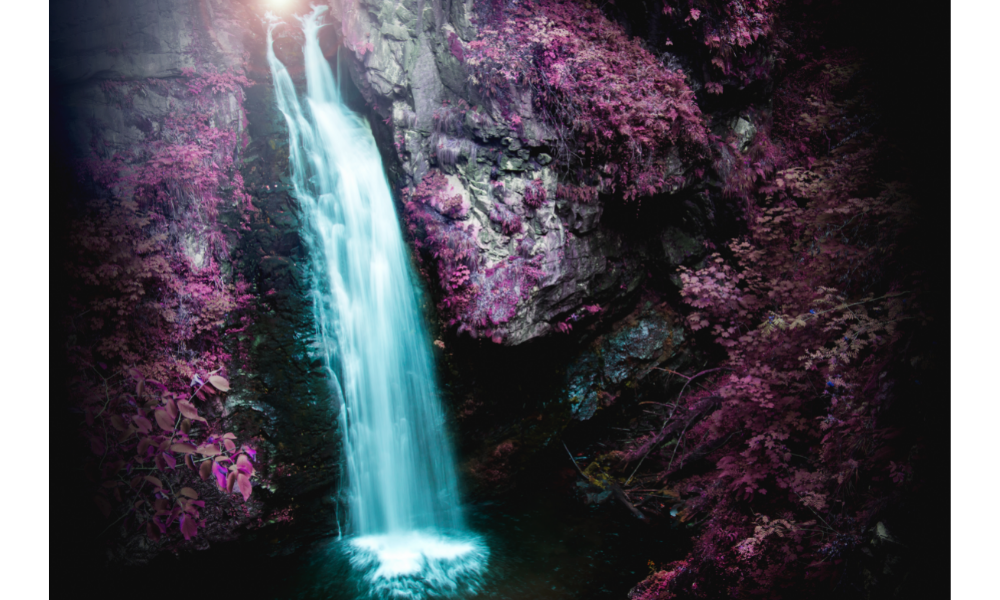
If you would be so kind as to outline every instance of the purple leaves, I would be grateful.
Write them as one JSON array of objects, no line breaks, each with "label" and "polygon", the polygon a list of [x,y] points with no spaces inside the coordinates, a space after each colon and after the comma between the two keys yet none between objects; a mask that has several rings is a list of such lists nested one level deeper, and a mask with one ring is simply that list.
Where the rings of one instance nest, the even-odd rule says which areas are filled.
[{"label": "purple leaves", "polygon": [[493,222],[498,224],[503,234],[509,236],[522,232],[523,225],[520,217],[504,204],[500,202],[495,202],[489,214],[489,219]]},{"label": "purple leaves", "polygon": [[627,199],[664,190],[678,183],[665,176],[671,150],[680,145],[692,159],[707,152],[707,135],[702,116],[683,74],[668,68],[592,5],[560,0],[543,0],[514,8],[502,26],[481,26],[478,38],[469,44],[467,55],[471,79],[481,92],[514,114],[510,121],[518,121],[516,94],[529,93],[548,121],[561,127],[578,153],[592,153],[602,166],[599,172],[605,186],[622,191]]},{"label": "purple leaves", "polygon": [[195,421],[208,422],[204,418],[199,416],[197,410],[191,402],[185,400],[181,400],[176,404],[179,410],[182,415],[187,418]]},{"label": "purple leaves", "polygon": [[239,471],[249,476],[254,474],[254,468],[249,460],[246,455],[242,454],[237,456],[236,466]]},{"label": "purple leaves", "polygon": [[527,185],[524,194],[524,203],[528,206],[536,209],[541,207],[545,202],[547,198],[547,194],[545,189],[541,180],[536,179],[530,181]]},{"label": "purple leaves", "polygon": [[222,465],[214,461],[210,461],[211,469],[215,476],[220,489],[226,489],[230,492],[231,488],[227,489],[227,478],[228,472]]},{"label": "purple leaves", "polygon": [[449,49],[452,55],[461,63],[465,62],[464,54],[461,42],[457,35],[453,32],[449,32],[448,39]]},{"label": "purple leaves", "polygon": [[[223,73],[201,64],[180,78],[123,82],[107,81],[100,86],[104,95],[132,113],[142,134],[127,150],[96,135],[92,145],[95,154],[81,165],[80,177],[102,189],[75,214],[65,271],[76,311],[88,316],[80,322],[79,335],[68,349],[70,361],[82,367],[70,375],[84,411],[81,416],[83,437],[99,457],[90,473],[112,519],[128,514],[123,524],[145,530],[151,540],[169,544],[181,537],[163,523],[180,515],[170,503],[158,503],[171,490],[184,490],[177,502],[189,515],[181,525],[186,538],[198,534],[196,510],[189,492],[211,477],[214,460],[203,459],[234,454],[240,443],[235,439],[208,441],[209,436],[220,433],[218,396],[231,388],[220,366],[234,362],[223,337],[246,321],[240,311],[255,299],[246,283],[223,271],[218,259],[231,253],[228,244],[248,225],[253,209],[239,173],[240,135],[247,122],[241,106],[242,88],[251,82],[237,71]],[[145,94],[152,86],[170,112],[150,114],[150,107],[132,103],[131,97]],[[197,260],[170,238],[175,235],[196,237],[205,248]],[[239,231],[216,221],[220,206],[235,207]],[[119,484],[123,473],[132,475],[132,497],[120,498],[129,488]],[[177,469],[181,456],[189,469]],[[193,379],[201,389],[188,386]]]},{"label": "purple leaves", "polygon": [[170,432],[174,431],[174,424],[175,420],[169,414],[165,407],[163,408],[157,408],[155,411],[155,419],[160,428],[165,431]]},{"label": "purple leaves", "polygon": [[207,457],[211,457],[219,455],[221,451],[218,445],[209,443],[210,444],[203,444],[197,447],[196,451],[200,454]]},{"label": "purple leaves", "polygon": [[148,434],[152,429],[152,424],[145,416],[137,415],[132,418],[133,422],[137,427],[139,432],[143,434]]},{"label": "purple leaves", "polygon": [[192,444],[184,442],[180,443],[171,444],[170,449],[171,451],[180,453],[185,454],[194,454],[198,451]]},{"label": "purple leaves", "polygon": [[[107,427],[122,434],[120,442],[130,438],[137,431],[144,435],[134,442],[132,459],[106,463],[101,494],[94,497],[94,501],[103,514],[109,517],[114,508],[111,501],[124,502],[118,487],[121,483],[111,478],[120,468],[129,474],[133,467],[141,464],[155,467],[153,474],[135,475],[129,486],[139,495],[129,508],[137,513],[136,525],[144,528],[150,541],[161,542],[174,520],[185,540],[195,537],[205,522],[199,520],[199,508],[204,508],[205,504],[195,487],[186,484],[197,471],[199,480],[207,480],[214,474],[218,486],[228,492],[239,493],[246,502],[252,494],[251,478],[256,473],[252,462],[257,452],[247,445],[237,454],[237,434],[230,432],[213,434],[214,424],[200,415],[189,397],[184,398],[145,379],[139,380],[151,385],[141,393],[161,395],[159,404],[152,398],[142,409],[131,403],[127,404],[135,414],[107,414]],[[192,440],[192,419],[206,431]],[[178,456],[184,456],[184,462],[190,470],[176,471]],[[228,381],[216,376],[215,387],[228,389]],[[159,428],[154,432],[151,419],[146,416],[149,412]],[[105,451],[102,441],[94,435],[93,440],[102,444],[99,449]],[[135,369],[132,377],[142,377]],[[174,428],[179,418],[181,427]],[[228,470],[224,463],[232,464]]]},{"label": "purple leaves", "polygon": [[170,469],[174,469],[176,466],[176,459],[169,453],[165,452],[161,455],[164,462]]},{"label": "purple leaves", "polygon": [[206,481],[211,474],[213,469],[214,461],[206,460],[201,462],[198,469],[200,478]]},{"label": "purple leaves", "polygon": [[240,491],[245,501],[249,499],[252,491],[252,487],[248,475],[240,471],[236,476],[236,482]]},{"label": "purple leaves", "polygon": [[185,540],[189,540],[197,534],[198,528],[197,524],[194,518],[186,514],[180,516],[179,523],[180,530],[183,535]]},{"label": "purple leaves", "polygon": [[224,392],[228,392],[230,388],[228,380],[220,376],[216,375],[209,376],[209,381],[214,387],[220,391]]}]

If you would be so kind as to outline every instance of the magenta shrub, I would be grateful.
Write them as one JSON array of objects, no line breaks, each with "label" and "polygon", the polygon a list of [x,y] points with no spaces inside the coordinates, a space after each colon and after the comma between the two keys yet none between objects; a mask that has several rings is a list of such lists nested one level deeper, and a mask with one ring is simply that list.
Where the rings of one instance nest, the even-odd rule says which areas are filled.
[{"label": "magenta shrub", "polygon": [[778,11],[784,5],[784,0],[665,0],[663,11],[678,29],[688,33],[698,42],[708,47],[711,54],[712,81],[706,82],[706,92],[718,94],[724,93],[722,82],[742,87],[756,80],[769,78],[775,65],[775,52],[768,42],[773,42],[772,36]]},{"label": "magenta shrub", "polygon": [[528,207],[536,209],[541,207],[545,202],[547,198],[547,194],[542,181],[538,179],[532,179],[527,185],[523,197],[524,202]]},{"label": "magenta shrub", "polygon": [[493,205],[489,214],[489,219],[493,222],[499,225],[503,234],[510,236],[521,232],[523,228],[521,218],[509,207],[498,201]]},{"label": "magenta shrub", "polygon": [[565,133],[561,161],[568,166],[572,149],[584,166],[598,174],[609,191],[619,190],[628,198],[657,193],[680,183],[666,175],[671,148],[678,147],[683,158],[694,161],[708,155],[708,138],[696,100],[682,73],[666,69],[660,60],[647,51],[639,41],[629,38],[592,3],[563,0],[542,0],[513,7],[504,21],[480,27],[479,37],[469,44],[466,60],[474,85],[508,111],[517,112],[512,103],[519,89],[531,90],[533,102],[547,114],[550,121]]},{"label": "magenta shrub", "polygon": [[[667,372],[686,384],[675,404],[665,406],[652,431],[623,448],[619,467],[633,500],[655,496],[643,509],[656,514],[670,509],[677,519],[702,523],[693,551],[684,562],[657,570],[634,590],[632,597],[646,600],[680,597],[780,597],[793,586],[800,594],[839,574],[849,553],[866,539],[881,510],[913,485],[920,444],[899,444],[899,432],[883,420],[895,392],[892,367],[926,318],[920,303],[926,288],[917,275],[888,276],[890,266],[907,252],[899,243],[910,224],[911,201],[903,184],[877,181],[879,137],[864,132],[816,159],[801,148],[799,137],[770,140],[765,129],[759,148],[742,156],[733,146],[733,184],[748,203],[748,234],[729,243],[725,251],[711,255],[702,269],[680,268],[683,301],[693,309],[686,321],[693,336],[705,335],[727,353],[719,367],[686,374]],[[859,95],[847,83],[862,65],[836,57],[824,68],[807,70],[812,76],[793,78],[776,95],[776,106],[796,101],[804,85],[851,101]],[[824,102],[799,105],[799,127],[807,127],[830,109]]]},{"label": "magenta shrub", "polygon": [[[64,270],[70,282],[67,354],[75,375],[71,385],[82,419],[80,430],[94,455],[85,462],[96,487],[90,492],[99,511],[129,532],[142,531],[153,541],[170,547],[196,536],[206,526],[205,503],[226,503],[229,493],[238,493],[248,505],[235,520],[246,521],[261,511],[250,499],[257,455],[253,445],[222,428],[222,395],[230,385],[219,373],[245,355],[230,336],[248,325],[246,310],[254,299],[246,283],[225,274],[230,245],[247,226],[252,207],[236,160],[245,141],[238,138],[239,127],[244,124],[242,88],[250,82],[240,73],[223,73],[206,66],[175,81],[107,82],[101,88],[123,108],[151,122],[133,106],[136,94],[163,94],[176,109],[145,130],[144,142],[114,152],[109,144],[95,137],[92,157],[81,165],[81,177],[94,183],[91,197],[77,206]],[[223,225],[222,213],[230,214],[238,229]],[[231,114],[229,97],[237,98],[237,112]],[[177,534],[163,537],[176,522]]]},{"label": "magenta shrub", "polygon": [[[518,304],[528,298],[531,289],[541,278],[542,272],[538,265],[540,258],[528,259],[521,256],[511,256],[487,269],[475,243],[477,225],[454,220],[464,216],[468,209],[457,211],[450,209],[462,201],[461,196],[452,192],[444,175],[433,169],[426,175],[405,204],[404,219],[414,240],[424,271],[431,266],[444,295],[439,304],[439,310],[450,326],[458,325],[458,331],[489,338],[498,343],[504,339],[504,325],[514,317]],[[498,224],[505,235],[512,235],[521,231],[522,219],[498,198],[489,216],[492,221]],[[404,189],[405,196],[410,190]]]}]

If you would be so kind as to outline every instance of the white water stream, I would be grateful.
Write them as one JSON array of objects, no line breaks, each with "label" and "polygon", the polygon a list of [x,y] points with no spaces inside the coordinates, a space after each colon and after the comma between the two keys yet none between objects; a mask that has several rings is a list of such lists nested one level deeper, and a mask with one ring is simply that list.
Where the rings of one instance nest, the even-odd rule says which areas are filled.
[{"label": "white water stream", "polygon": [[370,596],[420,598],[475,590],[489,554],[480,537],[466,530],[459,500],[454,459],[444,425],[428,335],[418,311],[413,278],[390,191],[369,123],[344,105],[333,71],[320,49],[318,33],[326,6],[298,19],[304,33],[305,93],[300,97],[287,70],[273,52],[273,31],[281,22],[269,16],[268,57],[279,107],[287,120],[293,188],[306,220],[304,235],[315,266],[313,288],[315,318],[332,385],[343,401],[342,422],[350,517],[348,549],[352,565],[362,573]]}]

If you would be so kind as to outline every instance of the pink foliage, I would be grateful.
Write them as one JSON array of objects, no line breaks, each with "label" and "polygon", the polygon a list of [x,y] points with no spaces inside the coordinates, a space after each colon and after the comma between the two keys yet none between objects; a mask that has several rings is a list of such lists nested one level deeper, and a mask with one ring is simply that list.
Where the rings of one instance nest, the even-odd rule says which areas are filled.
[{"label": "pink foliage", "polygon": [[460,40],[454,32],[449,32],[448,39],[449,49],[451,53],[460,63],[465,61],[463,48]]},{"label": "pink foliage", "polygon": [[523,196],[525,205],[536,209],[541,207],[545,202],[547,198],[547,193],[541,180],[535,179],[528,182]]},{"label": "pink foliage", "polygon": [[576,186],[559,184],[556,190],[556,197],[562,199],[585,204],[597,202],[598,198],[598,191],[596,187],[588,186]]},{"label": "pink foliage", "polygon": [[[884,417],[894,397],[894,365],[903,362],[925,312],[920,300],[927,287],[918,276],[898,267],[907,250],[901,246],[911,226],[911,202],[904,184],[880,181],[878,137],[870,134],[849,135],[850,119],[833,117],[864,94],[848,84],[860,65],[835,55],[824,67],[807,66],[776,93],[775,105],[796,117],[773,142],[766,122],[744,151],[728,139],[727,191],[747,202],[747,232],[696,269],[680,267],[681,299],[692,309],[685,321],[694,338],[716,344],[726,356],[716,368],[682,376],[686,387],[675,408],[667,407],[652,432],[624,447],[623,481],[641,459],[650,475],[635,474],[641,488],[662,488],[678,520],[703,523],[687,562],[657,570],[633,590],[632,598],[719,597],[781,597],[786,589],[804,590],[838,574],[888,504],[916,479],[916,469],[911,460],[921,445],[899,442],[899,432]],[[817,159],[801,146],[802,132],[824,130],[845,143]]]},{"label": "pink foliage", "polygon": [[628,37],[596,7],[588,2],[571,2],[564,0],[544,0],[515,7],[505,22],[481,27],[478,39],[470,43],[466,57],[472,80],[484,94],[507,107],[518,94],[517,89],[530,89],[535,102],[556,126],[572,132],[566,135],[586,166],[598,173],[609,190],[621,189],[627,199],[659,192],[679,183],[664,176],[672,147],[679,146],[681,155],[693,159],[706,155],[708,140],[700,111],[682,73],[669,70],[637,41]]},{"label": "pink foliage", "polygon": [[[716,78],[723,78],[743,87],[755,80],[769,78],[774,65],[774,51],[768,44],[774,32],[775,19],[785,0],[667,0],[664,5],[664,14],[668,15],[680,29],[688,31],[699,42],[710,49],[713,73]],[[717,83],[708,83],[705,88],[711,93],[722,93],[722,86]]]},{"label": "pink foliage", "polygon": [[[488,268],[484,265],[475,241],[477,230],[474,225],[456,220],[465,216],[466,212],[450,210],[461,196],[451,192],[445,175],[433,169],[426,175],[405,204],[404,218],[422,260],[430,258],[443,296],[439,304],[439,310],[452,326],[476,336],[484,336],[500,343],[504,337],[504,327],[516,314],[518,305],[527,298],[533,286],[540,280],[542,273],[538,265],[539,258],[529,259],[519,256],[511,256]],[[505,236],[519,233],[523,225],[519,216],[498,198],[488,218],[498,224]]]},{"label": "pink foliage", "polygon": [[523,225],[520,217],[509,207],[503,203],[498,201],[493,205],[489,214],[489,219],[493,222],[499,225],[503,234],[509,236],[519,233],[523,230]]},{"label": "pink foliage", "polygon": [[[206,502],[229,502],[203,483],[214,476],[221,492],[228,495],[233,482],[250,505],[252,468],[247,468],[248,445],[236,451],[235,435],[222,431],[220,392],[228,391],[228,381],[214,374],[233,360],[232,351],[242,351],[227,335],[247,327],[246,309],[255,301],[246,281],[226,281],[224,265],[229,262],[229,245],[240,233],[222,224],[220,214],[230,212],[245,229],[252,206],[238,169],[238,123],[244,122],[242,88],[250,83],[241,73],[221,73],[208,66],[199,71],[189,70],[177,81],[108,82],[101,88],[121,106],[133,111],[132,95],[151,93],[166,95],[174,109],[168,115],[135,115],[158,124],[145,130],[145,141],[118,152],[95,138],[93,156],[81,166],[81,178],[95,183],[95,196],[80,205],[69,241],[72,259],[64,266],[71,286],[67,327],[72,336],[66,352],[76,373],[73,386],[83,418],[80,429],[96,458],[87,464],[96,475],[95,505],[107,516],[117,513],[126,528],[142,530],[156,542],[176,523],[179,540],[195,538],[207,523],[201,514]],[[230,97],[237,100],[236,115],[230,113]],[[236,122],[219,122],[226,114]]]}]

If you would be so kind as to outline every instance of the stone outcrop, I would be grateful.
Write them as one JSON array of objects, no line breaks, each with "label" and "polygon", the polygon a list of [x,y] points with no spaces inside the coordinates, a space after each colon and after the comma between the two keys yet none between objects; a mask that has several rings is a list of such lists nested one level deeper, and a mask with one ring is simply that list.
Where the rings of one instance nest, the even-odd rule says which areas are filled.
[{"label": "stone outcrop", "polygon": [[[337,529],[339,468],[338,404],[333,397],[314,348],[312,314],[305,275],[309,260],[299,240],[297,209],[282,180],[287,180],[287,130],[276,108],[266,61],[262,24],[255,5],[213,0],[136,1],[132,2],[65,2],[53,9],[51,73],[56,106],[74,167],[89,166],[81,186],[89,197],[107,197],[112,204],[129,193],[130,173],[173,169],[163,152],[192,146],[186,140],[204,141],[209,134],[217,154],[205,169],[221,183],[195,187],[165,182],[171,214],[155,226],[194,271],[215,261],[219,269],[219,285],[245,282],[245,320],[225,342],[233,358],[226,367],[233,389],[217,414],[225,428],[235,431],[258,448],[257,480],[249,503],[213,498],[219,492],[209,485],[201,493],[210,495],[200,534],[187,543],[174,531],[180,547],[201,548],[230,539],[259,540],[268,552],[289,552],[305,537],[326,535]],[[114,562],[144,563],[162,549],[133,528],[122,530],[122,539],[112,552]],[[180,348],[177,360],[185,360],[192,351]],[[82,199],[58,199],[71,204]]]},{"label": "stone outcrop", "polygon": [[[527,89],[512,89],[512,112],[483,97],[471,80],[466,56],[480,32],[470,1],[359,0],[332,3],[324,50],[354,82],[343,86],[358,110],[368,117],[399,198],[402,220],[438,309],[439,333],[449,349],[439,356],[455,370],[444,376],[456,413],[479,413],[457,424],[469,457],[484,453],[505,465],[490,472],[515,471],[571,422],[587,421],[626,392],[649,387],[654,366],[675,365],[686,359],[680,322],[662,299],[646,300],[651,273],[666,281],[679,265],[697,266],[715,232],[732,215],[676,148],[669,151],[663,176],[676,183],[668,190],[629,203],[585,174],[568,172],[560,161],[568,132],[551,123]],[[242,360],[229,366],[234,389],[222,410],[225,422],[259,442],[262,480],[253,497],[261,503],[252,517],[216,515],[220,526],[208,528],[200,544],[243,537],[282,544],[268,545],[275,553],[292,549],[304,538],[333,532],[339,513],[339,405],[317,360],[307,280],[309,258],[299,238],[299,213],[288,185],[287,130],[277,108],[266,62],[261,8],[253,3],[183,0],[104,3],[90,0],[67,4],[52,15],[52,78],[76,159],[123,157],[123,164],[141,165],[178,114],[204,114],[202,125],[223,135],[228,182],[220,188],[217,221],[201,217],[199,194],[175,194],[180,217],[165,223],[178,253],[198,267],[217,259],[225,283],[245,281],[252,296],[248,321],[231,342]],[[531,393],[516,407],[501,396],[514,387],[483,388],[451,353],[454,348],[471,351],[461,358],[484,370],[498,369],[485,345],[504,348]],[[709,121],[719,136],[734,135],[735,151],[747,152],[758,133],[751,112]],[[302,55],[291,27],[276,34],[276,52],[295,77]],[[227,252],[216,252],[205,240],[224,238]],[[663,63],[673,71],[680,65],[668,56]],[[301,527],[286,528],[289,513]],[[554,349],[542,362],[530,358]],[[106,183],[88,182],[97,192]]]},{"label": "stone outcrop", "polygon": [[572,407],[572,416],[578,420],[589,420],[601,406],[611,406],[627,386],[635,387],[657,367],[668,366],[676,368],[676,363],[683,360],[684,329],[680,319],[665,303],[654,304],[652,300],[642,301],[636,312],[615,324],[612,331],[598,337],[571,362],[567,369],[566,396]]},{"label": "stone outcrop", "polygon": [[[443,235],[454,235],[447,245],[462,243],[474,248],[464,263],[470,281],[462,289],[450,285],[452,264],[439,264],[426,269],[436,296],[445,299],[444,311],[452,329],[513,346],[557,332],[585,312],[584,306],[627,303],[644,278],[643,263],[651,260],[676,264],[695,258],[705,249],[688,243],[683,251],[668,245],[650,254],[648,244],[602,222],[605,201],[617,201],[590,188],[586,197],[574,197],[574,189],[552,159],[565,131],[557,131],[535,107],[530,89],[514,89],[517,130],[498,105],[482,97],[471,82],[464,54],[477,35],[476,17],[469,2],[425,2],[418,0],[383,2],[362,0],[351,14],[333,12],[367,47],[348,53],[351,73],[378,120],[372,127],[387,129],[401,176],[397,183],[406,202],[430,173],[447,174],[448,187],[440,193],[461,196],[467,210],[442,222]],[[514,309],[503,315],[485,314],[476,305],[498,304],[498,286],[515,288]],[[423,243],[439,255],[438,241],[411,218],[408,222],[419,245]],[[646,200],[675,205],[693,196],[694,190],[676,187],[672,195]],[[663,222],[665,239],[676,237],[684,207],[677,206],[676,223]],[[682,176],[689,169],[675,153],[667,177]],[[530,275],[511,275],[507,265],[530,264]],[[689,224],[696,233],[706,227],[705,221]],[[442,7],[435,17],[434,4]],[[459,302],[451,298],[464,294]]]}]

